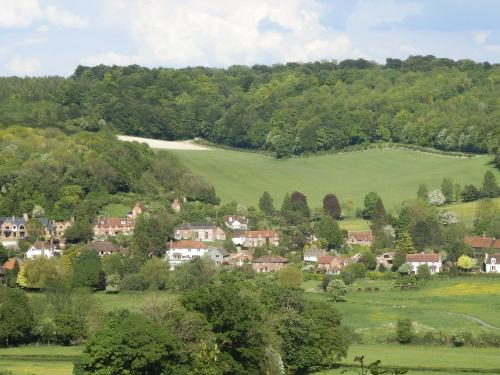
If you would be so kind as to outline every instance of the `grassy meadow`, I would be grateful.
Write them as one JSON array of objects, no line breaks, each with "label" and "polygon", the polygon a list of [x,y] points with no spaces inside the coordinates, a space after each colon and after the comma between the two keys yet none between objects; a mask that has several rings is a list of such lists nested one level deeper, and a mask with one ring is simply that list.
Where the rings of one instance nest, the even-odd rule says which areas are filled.
[{"label": "grassy meadow", "polygon": [[[280,206],[285,193],[298,190],[306,194],[311,207],[320,207],[325,194],[334,192],[343,203],[352,200],[355,206],[361,206],[365,195],[370,191],[375,191],[383,198],[386,208],[390,209],[399,204],[404,200],[415,198],[419,183],[426,183],[430,189],[439,188],[443,177],[450,177],[463,186],[467,184],[481,185],[483,176],[486,170],[494,170],[489,163],[492,157],[482,156],[463,158],[399,149],[375,149],[357,152],[350,152],[281,160],[263,154],[219,149],[212,149],[208,151],[178,150],[170,150],[191,170],[203,176],[212,183],[223,202],[236,201],[247,206],[252,205],[256,206],[263,191],[268,190],[275,200],[275,205]],[[499,178],[500,173],[495,172]]]}]

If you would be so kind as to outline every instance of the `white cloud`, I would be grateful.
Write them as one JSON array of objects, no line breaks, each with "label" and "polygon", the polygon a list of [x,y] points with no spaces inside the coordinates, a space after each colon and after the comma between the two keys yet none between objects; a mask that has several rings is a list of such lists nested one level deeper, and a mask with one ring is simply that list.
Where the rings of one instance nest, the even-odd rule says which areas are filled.
[{"label": "white cloud", "polygon": [[20,28],[28,26],[35,20],[42,17],[43,13],[38,0],[2,0],[0,4],[0,27],[5,28]]},{"label": "white cloud", "polygon": [[[39,0],[1,0],[0,5],[0,28],[21,28],[30,26],[35,21],[45,20],[51,24],[57,26],[61,26],[67,28],[80,28],[86,26],[87,22],[85,19],[66,10],[59,9],[54,6],[42,7]],[[44,26],[39,27],[43,29]]]},{"label": "white cloud", "polygon": [[38,59],[29,57],[14,56],[9,62],[8,66],[12,74],[22,76],[31,76],[35,74],[41,70],[41,65]]},{"label": "white cloud", "polygon": [[102,64],[107,65],[119,65],[123,66],[130,65],[136,63],[140,63],[140,61],[134,60],[134,58],[126,55],[120,54],[113,52],[107,52],[107,53],[91,56],[82,60],[82,64],[91,66],[96,65]]},{"label": "white cloud", "polygon": [[50,6],[45,9],[45,14],[48,21],[50,23],[53,25],[60,26],[67,28],[81,28],[86,26],[87,21],[81,17],[70,12],[65,10],[60,10],[53,6]]},{"label": "white cloud", "polygon": [[[121,24],[129,33],[137,49],[134,61],[145,61],[150,64],[187,65],[210,65],[251,64],[266,61],[278,62],[291,61],[308,61],[322,59],[337,59],[349,57],[355,53],[348,36],[326,27],[320,21],[322,5],[317,0],[243,0],[239,1],[225,0],[208,1],[204,0],[160,0],[152,2],[145,0],[108,0],[107,7],[103,12],[106,22],[111,25]],[[260,24],[264,19],[280,26],[275,30],[260,30]]]}]

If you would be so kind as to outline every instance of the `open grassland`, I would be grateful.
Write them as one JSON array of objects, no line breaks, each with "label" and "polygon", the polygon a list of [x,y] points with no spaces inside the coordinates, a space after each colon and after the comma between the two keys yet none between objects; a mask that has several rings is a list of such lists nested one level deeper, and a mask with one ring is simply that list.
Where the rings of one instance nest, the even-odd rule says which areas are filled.
[{"label": "open grassland", "polygon": [[[351,199],[356,206],[361,206],[365,195],[370,191],[376,191],[383,199],[388,210],[405,200],[415,198],[419,183],[426,183],[431,190],[439,187],[444,177],[451,177],[456,182],[462,185],[471,184],[480,185],[485,171],[489,169],[494,170],[489,164],[491,158],[487,156],[478,156],[470,158],[454,157],[400,149],[377,149],[282,160],[261,154],[219,149],[208,151],[171,150],[189,169],[203,176],[214,185],[217,193],[225,203],[234,200],[242,204],[256,206],[263,191],[269,191],[274,198],[276,206],[280,206],[285,193],[299,190],[307,195],[311,207],[321,206],[323,195],[334,192],[343,203]],[[495,172],[500,180],[500,173]]]},{"label": "open grassland", "polygon": [[[397,319],[408,318],[413,321],[416,332],[420,335],[430,332],[441,332],[448,333],[458,328],[477,333],[486,331],[500,333],[500,278],[461,277],[446,279],[433,279],[420,289],[405,291],[393,288],[393,281],[385,280],[374,281],[364,280],[352,286],[346,302],[336,304],[337,308],[343,315],[343,324],[361,335],[363,342],[371,344],[381,342],[390,336],[394,336]],[[327,299],[328,295],[320,293],[306,293],[307,298]],[[311,289],[312,283],[308,281],[307,288]],[[374,288],[379,288],[379,291],[373,291]]]},{"label": "open grassland", "polygon": [[[500,367],[500,359],[499,350],[495,348],[457,348],[441,346],[387,345],[352,345],[349,349],[349,356],[343,363],[350,364],[354,364],[353,357],[365,355],[365,365],[380,359],[383,366],[411,368],[425,370],[421,371],[410,370],[407,374],[438,374],[443,375],[461,373],[460,369],[467,370],[467,374],[474,374],[495,373]],[[341,373],[341,369],[318,373],[332,375]]]},{"label": "open grassland", "polygon": [[175,294],[164,291],[139,291],[135,292],[131,291],[121,292],[117,294],[107,294],[103,292],[98,292],[94,294],[97,301],[104,311],[110,311],[118,309],[127,309],[133,311],[139,311],[146,298],[155,298],[159,300],[163,300],[171,298],[175,298]]},{"label": "open grassland", "polygon": [[[459,220],[470,226],[473,224],[473,221],[476,215],[476,211],[479,201],[473,201],[475,202],[458,203],[445,206],[445,208],[456,213]],[[492,199],[500,209],[500,198]]]}]

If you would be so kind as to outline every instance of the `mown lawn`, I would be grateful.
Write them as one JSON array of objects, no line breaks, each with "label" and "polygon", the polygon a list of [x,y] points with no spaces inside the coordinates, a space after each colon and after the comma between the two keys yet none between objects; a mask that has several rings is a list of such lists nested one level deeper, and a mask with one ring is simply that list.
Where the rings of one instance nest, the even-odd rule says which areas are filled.
[{"label": "mown lawn", "polygon": [[430,189],[439,188],[443,178],[448,176],[463,186],[467,184],[481,185],[485,170],[493,170],[500,180],[500,173],[487,164],[492,159],[488,156],[479,156],[471,158],[460,158],[399,149],[372,150],[281,160],[263,154],[216,149],[208,151],[195,151],[171,150],[189,169],[203,176],[214,185],[217,193],[225,203],[234,200],[241,204],[257,206],[259,198],[264,190],[270,191],[277,206],[281,204],[284,194],[296,190],[301,191],[306,194],[311,207],[320,207],[325,193],[336,193],[342,203],[351,199],[357,207],[361,206],[365,195],[370,191],[375,191],[383,198],[386,208],[390,209],[404,200],[415,198],[419,183],[426,183]]},{"label": "mown lawn", "polygon": [[[343,325],[352,329],[362,336],[364,343],[379,343],[394,334],[397,319],[408,318],[413,321],[417,333],[424,334],[431,331],[448,333],[459,328],[478,333],[485,331],[494,331],[500,334],[500,278],[481,278],[463,277],[451,279],[433,279],[426,286],[416,290],[404,291],[392,288],[393,282],[384,280],[376,281],[363,280],[352,286],[346,302],[337,303],[336,307],[343,314]],[[328,295],[321,293],[306,293],[307,298],[327,299]],[[498,329],[487,327],[478,323],[477,319]],[[366,288],[379,288],[379,291],[366,291]],[[309,281],[307,287],[312,287]]]},{"label": "mown lawn", "polygon": [[98,292],[94,294],[97,301],[104,311],[111,311],[117,309],[127,309],[133,311],[139,311],[146,298],[151,298],[166,299],[175,297],[175,294],[165,291],[138,291],[136,292],[130,291],[122,292],[116,294],[107,294],[104,292]]}]

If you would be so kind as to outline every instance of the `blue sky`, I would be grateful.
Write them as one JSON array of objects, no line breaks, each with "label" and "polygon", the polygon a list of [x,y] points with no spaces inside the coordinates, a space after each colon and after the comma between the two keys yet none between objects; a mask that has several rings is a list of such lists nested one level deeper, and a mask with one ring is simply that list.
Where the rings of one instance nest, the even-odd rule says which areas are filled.
[{"label": "blue sky", "polygon": [[268,64],[292,61],[338,60],[361,57],[381,62],[387,57],[405,58],[409,55],[428,54],[456,59],[467,58],[479,61],[500,62],[500,1],[492,0],[209,0],[0,0],[0,75],[70,75],[78,64],[89,65],[106,64],[180,67],[197,65],[212,66],[226,66],[234,64]]}]

